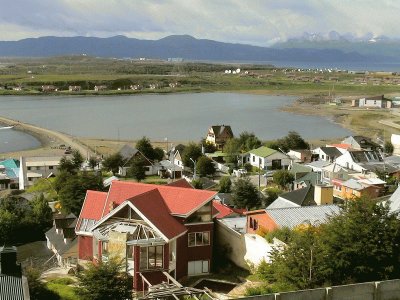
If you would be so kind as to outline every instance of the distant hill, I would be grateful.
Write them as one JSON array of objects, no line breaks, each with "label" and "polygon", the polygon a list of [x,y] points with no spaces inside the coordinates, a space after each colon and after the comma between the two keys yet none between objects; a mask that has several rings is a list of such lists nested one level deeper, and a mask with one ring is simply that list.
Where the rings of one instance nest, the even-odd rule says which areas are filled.
[{"label": "distant hill", "polygon": [[173,35],[157,40],[143,40],[121,36],[116,36],[108,38],[84,37],[50,37],[30,38],[17,41],[0,41],[0,57],[44,57],[66,55],[86,54],[91,56],[125,58],[137,58],[142,57],[160,59],[174,58],[178,57],[189,60],[230,61],[264,62],[271,61],[295,61],[346,62],[378,60],[386,60],[386,57],[368,54],[361,54],[356,51],[344,51],[340,49],[331,49],[307,47],[288,47],[284,45],[273,48],[260,47],[242,44],[225,43],[206,39],[199,39],[186,35]]},{"label": "distant hill", "polygon": [[369,33],[361,37],[356,37],[349,33],[342,35],[334,31],[332,31],[326,34],[316,33],[304,33],[301,37],[289,39],[287,41],[275,44],[272,48],[281,49],[317,49],[321,50],[328,49],[332,50],[333,49],[341,51],[345,53],[358,53],[364,56],[373,56],[378,59],[388,60],[389,56],[393,60],[400,61],[400,39],[392,39],[385,36],[375,36]]}]

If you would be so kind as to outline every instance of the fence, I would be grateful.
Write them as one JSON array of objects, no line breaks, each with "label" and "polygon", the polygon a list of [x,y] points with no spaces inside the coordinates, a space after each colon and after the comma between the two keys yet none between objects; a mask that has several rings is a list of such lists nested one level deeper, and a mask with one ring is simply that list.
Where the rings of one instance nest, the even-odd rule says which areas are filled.
[{"label": "fence", "polygon": [[400,300],[400,279],[392,280],[376,282],[371,282],[322,288],[282,293],[245,297],[240,298],[238,299],[261,300]]}]

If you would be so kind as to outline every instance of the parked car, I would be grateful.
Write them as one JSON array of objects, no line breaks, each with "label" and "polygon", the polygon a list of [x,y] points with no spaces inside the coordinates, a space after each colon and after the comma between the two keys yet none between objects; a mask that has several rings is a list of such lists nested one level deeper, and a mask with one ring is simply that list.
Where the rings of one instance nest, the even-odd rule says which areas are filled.
[{"label": "parked car", "polygon": [[247,174],[247,170],[245,169],[239,169],[237,170],[233,170],[233,174],[237,177],[241,177],[246,175]]}]

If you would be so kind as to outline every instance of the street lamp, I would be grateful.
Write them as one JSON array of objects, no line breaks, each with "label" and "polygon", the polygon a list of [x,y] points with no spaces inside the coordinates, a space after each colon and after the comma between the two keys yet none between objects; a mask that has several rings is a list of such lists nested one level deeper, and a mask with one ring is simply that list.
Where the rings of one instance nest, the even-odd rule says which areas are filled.
[{"label": "street lamp", "polygon": [[193,179],[196,180],[196,163],[197,161],[192,159],[192,158],[189,159],[193,162],[194,166],[194,174]]}]

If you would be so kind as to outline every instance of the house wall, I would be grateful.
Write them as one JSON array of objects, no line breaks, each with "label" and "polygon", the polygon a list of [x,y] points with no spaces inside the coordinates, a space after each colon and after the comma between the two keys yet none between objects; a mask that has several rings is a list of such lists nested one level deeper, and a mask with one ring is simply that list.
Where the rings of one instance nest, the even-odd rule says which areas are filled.
[{"label": "house wall", "polygon": [[78,236],[78,259],[87,260],[91,260],[91,259],[93,256],[93,237],[89,236]]},{"label": "house wall", "polygon": [[385,107],[386,101],[380,100],[374,100],[365,98],[361,98],[359,102],[359,107],[370,107],[381,108]]},{"label": "house wall", "polygon": [[[252,166],[259,167],[263,169],[266,167],[268,168],[272,167],[272,160],[281,160],[281,164],[282,166],[286,166],[290,165],[290,159],[285,155],[279,152],[276,152],[269,156],[264,158],[250,153],[245,162],[249,162]],[[259,161],[260,159],[260,163],[259,165]]]},{"label": "house wall", "polygon": [[347,152],[345,153],[336,159],[336,164],[345,168],[357,171],[358,172],[362,172],[364,169],[359,165],[355,162],[353,160],[349,152]]},{"label": "house wall", "polygon": [[[200,224],[192,225],[184,224],[188,228],[188,232],[182,236],[178,238],[177,243],[177,254],[176,279],[180,279],[184,277],[188,276],[188,261],[209,260],[209,271],[212,266],[212,251],[214,234],[213,231],[214,226],[213,222],[208,224]],[[210,234],[210,245],[202,246],[188,247],[188,233],[197,232],[204,232],[209,230]]]},{"label": "house wall", "polygon": [[[265,212],[261,212],[257,214],[252,214],[247,216],[246,229],[246,233],[257,234],[261,232],[262,231],[272,231],[278,228],[278,226],[270,216]],[[255,224],[254,223],[254,221],[258,222],[256,227],[251,227],[251,223]]]},{"label": "house wall", "polygon": [[240,234],[240,233],[228,227],[221,222],[217,220],[215,227],[215,243],[218,250],[225,251],[226,249],[226,256],[235,264],[240,267],[246,269],[250,269],[244,258],[246,253],[246,247],[245,243],[244,234]]}]

